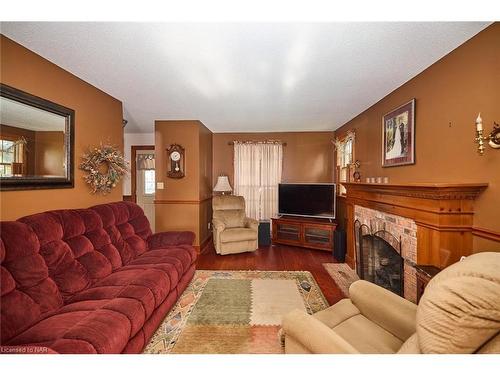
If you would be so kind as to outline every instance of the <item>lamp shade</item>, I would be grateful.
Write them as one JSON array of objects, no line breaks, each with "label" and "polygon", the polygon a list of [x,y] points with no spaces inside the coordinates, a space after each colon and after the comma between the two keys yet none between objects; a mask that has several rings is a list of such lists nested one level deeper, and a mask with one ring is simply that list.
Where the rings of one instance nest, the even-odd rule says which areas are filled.
[{"label": "lamp shade", "polygon": [[217,182],[215,187],[214,187],[213,191],[218,192],[228,192],[232,191],[228,178],[228,176],[218,176]]}]

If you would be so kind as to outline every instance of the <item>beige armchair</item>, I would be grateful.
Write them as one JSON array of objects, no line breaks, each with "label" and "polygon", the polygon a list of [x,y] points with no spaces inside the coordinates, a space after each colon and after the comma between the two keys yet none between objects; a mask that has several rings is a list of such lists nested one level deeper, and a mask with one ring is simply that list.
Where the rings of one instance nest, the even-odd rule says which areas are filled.
[{"label": "beige armchair", "polygon": [[399,353],[404,354],[437,353],[457,354],[476,353],[500,353],[500,253],[485,253],[472,255],[442,271],[431,280],[422,297],[418,306],[380,287],[366,281],[358,281],[352,284],[349,290],[350,299],[344,299],[332,306],[311,316],[299,310],[293,311],[284,317],[282,324],[286,353]]},{"label": "beige armchair", "polygon": [[243,196],[223,195],[221,196],[215,196],[212,201],[213,215],[213,239],[216,252],[221,255],[253,251],[258,248],[258,221],[245,216],[245,202]]}]

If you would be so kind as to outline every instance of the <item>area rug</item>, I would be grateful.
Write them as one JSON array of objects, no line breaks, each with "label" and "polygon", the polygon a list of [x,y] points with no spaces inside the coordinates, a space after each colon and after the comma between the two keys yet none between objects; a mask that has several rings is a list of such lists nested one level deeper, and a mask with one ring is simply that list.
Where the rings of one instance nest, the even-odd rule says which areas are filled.
[{"label": "area rug", "polygon": [[300,309],[311,314],[329,307],[327,302],[311,273],[303,271],[213,271],[199,270],[186,290],[153,336],[144,353],[201,354],[276,354],[284,352],[278,334],[283,316],[294,309]]},{"label": "area rug", "polygon": [[347,263],[323,263],[324,267],[332,278],[337,286],[341,289],[345,297],[349,297],[349,288],[351,284],[355,281],[360,280],[357,274]]}]

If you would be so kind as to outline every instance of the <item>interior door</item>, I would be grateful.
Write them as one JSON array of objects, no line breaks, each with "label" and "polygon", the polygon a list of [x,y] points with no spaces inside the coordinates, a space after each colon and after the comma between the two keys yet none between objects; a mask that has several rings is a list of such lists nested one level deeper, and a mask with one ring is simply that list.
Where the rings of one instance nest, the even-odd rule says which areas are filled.
[{"label": "interior door", "polygon": [[[155,169],[140,169],[141,163],[136,163],[137,168],[136,173],[136,197],[137,203],[144,211],[150,223],[152,231],[155,232],[155,207],[154,203],[155,195]],[[154,151],[150,150],[137,150],[137,158],[142,157],[145,155],[152,155],[154,158]]]}]

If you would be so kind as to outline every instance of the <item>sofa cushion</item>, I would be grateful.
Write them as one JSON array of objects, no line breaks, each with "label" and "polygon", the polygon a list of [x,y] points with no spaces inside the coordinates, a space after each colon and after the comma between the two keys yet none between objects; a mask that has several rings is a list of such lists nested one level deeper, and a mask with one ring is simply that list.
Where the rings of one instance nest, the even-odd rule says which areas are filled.
[{"label": "sofa cushion", "polygon": [[400,348],[402,341],[385,330],[362,315],[357,307],[352,303],[350,299],[344,299],[324,310],[317,312],[313,316],[338,334],[361,353],[394,353]]},{"label": "sofa cushion", "polygon": [[333,331],[342,337],[358,351],[361,353],[376,354],[391,354],[395,353],[399,350],[403,343],[402,341],[387,331],[360,314],[352,317],[333,327]]},{"label": "sofa cushion", "polygon": [[151,250],[137,258],[132,262],[130,263],[131,265],[146,264],[154,265],[164,263],[175,263],[176,265],[180,265],[179,271],[184,274],[196,260],[197,255],[196,251],[192,246],[186,245],[180,245],[173,247],[169,247],[162,249]]},{"label": "sofa cushion", "polygon": [[446,268],[433,278],[427,286],[418,306],[417,313],[417,327],[420,349],[423,353],[453,353],[460,354],[473,353],[499,335],[500,329],[500,253],[486,252],[475,254]]},{"label": "sofa cushion", "polygon": [[360,312],[356,306],[352,303],[350,299],[346,298],[341,300],[335,304],[329,307],[314,314],[314,317],[330,328],[332,328],[338,325],[348,319],[356,315],[360,315]]},{"label": "sofa cushion", "polygon": [[48,269],[42,257],[39,253],[40,247],[38,240],[34,232],[25,224],[18,222],[2,222],[0,228],[0,263],[1,285],[1,303],[0,342],[4,343],[36,322],[42,315],[47,314],[61,307],[63,303],[62,297],[55,283],[49,276]]},{"label": "sofa cushion", "polygon": [[60,352],[75,352],[70,347],[58,345],[54,347],[59,340],[70,340],[83,342],[84,346],[79,349],[85,352],[108,353],[120,353],[128,342],[132,328],[129,319],[124,314],[107,309],[99,309],[95,310],[83,310],[57,314],[42,320],[12,340],[8,345],[38,344],[49,347]]},{"label": "sofa cushion", "polygon": [[230,229],[225,229],[220,235],[221,242],[225,243],[230,242],[249,241],[257,239],[257,233],[255,230],[248,228],[234,228]]},{"label": "sofa cushion", "polygon": [[77,302],[64,306],[56,312],[59,314],[81,311],[92,311],[100,309],[108,310],[116,312],[126,316],[130,323],[131,329],[130,337],[133,337],[142,327],[149,316],[144,308],[142,302],[133,298],[124,298],[118,297],[118,298],[94,300],[90,300]]},{"label": "sofa cushion", "polygon": [[97,287],[106,286],[125,286],[132,285],[136,287],[140,287],[147,288],[153,294],[155,301],[155,308],[165,299],[170,289],[170,279],[163,271],[151,268],[149,269],[121,269],[115,272],[111,275],[98,282],[95,286]]},{"label": "sofa cushion", "polygon": [[76,295],[71,299],[70,303],[82,301],[121,298],[128,298],[135,299],[142,304],[146,315],[146,320],[150,316],[152,312],[166,297],[171,289],[169,277],[163,271],[152,268],[150,269],[121,269],[100,281],[90,288]]},{"label": "sofa cushion", "polygon": [[105,286],[93,287],[82,292],[74,296],[70,304],[73,304],[79,302],[88,301],[111,300],[117,298],[126,298],[136,300],[140,302],[143,308],[146,318],[146,319],[151,315],[155,308],[155,297],[151,290],[143,286],[128,285],[126,286]]},{"label": "sofa cushion", "polygon": [[213,197],[212,202],[212,207],[215,212],[226,210],[240,210],[245,211],[245,200],[243,196],[229,195],[219,195]]},{"label": "sofa cushion", "polygon": [[121,262],[118,251],[112,246],[108,234],[103,230],[101,218],[94,211],[86,209],[78,210],[60,210],[27,216],[19,220],[31,227],[36,234],[40,245],[40,252],[46,263],[51,277],[56,283],[64,299],[68,300],[75,294],[87,288],[96,281],[110,274],[114,268],[121,266]]},{"label": "sofa cushion", "polygon": [[104,204],[91,207],[92,210],[99,214],[102,220],[103,227],[109,236],[112,244],[116,247],[120,255],[122,264],[127,264],[138,256],[147,251],[147,239],[152,234],[149,222],[141,208],[136,204],[129,202],[117,202],[112,204]]},{"label": "sofa cushion", "polygon": [[221,196],[217,196],[213,197],[212,202],[213,214],[213,218],[222,221],[225,225],[226,228],[231,228],[244,227],[245,217],[245,201],[242,196],[226,195]]},{"label": "sofa cushion", "polygon": [[213,214],[214,219],[218,219],[224,223],[226,228],[237,228],[244,227],[245,217],[245,212],[242,210],[221,210]]},{"label": "sofa cushion", "polygon": [[132,269],[138,270],[143,269],[153,269],[160,270],[165,273],[170,280],[170,289],[173,290],[177,287],[180,280],[184,274],[186,274],[195,262],[197,254],[194,248],[188,245],[178,245],[180,246],[170,247],[163,249],[151,250],[140,256],[131,262],[126,266],[122,268],[123,270]]}]

